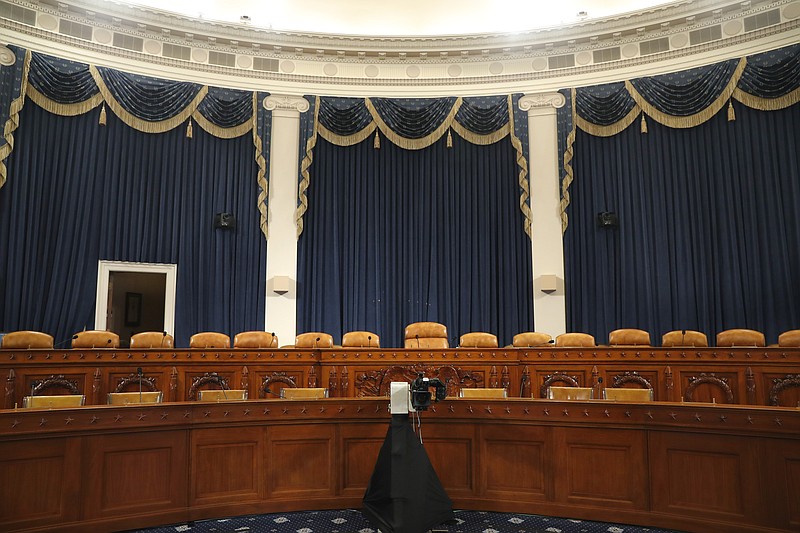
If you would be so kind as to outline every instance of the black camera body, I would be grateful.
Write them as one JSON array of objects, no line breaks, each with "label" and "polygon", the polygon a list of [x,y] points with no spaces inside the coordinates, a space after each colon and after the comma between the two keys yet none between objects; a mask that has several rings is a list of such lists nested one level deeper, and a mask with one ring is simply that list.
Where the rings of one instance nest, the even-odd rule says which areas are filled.
[{"label": "black camera body", "polygon": [[[428,409],[433,401],[440,401],[446,398],[446,385],[438,378],[427,379],[422,372],[419,372],[417,377],[410,385],[410,394],[411,404],[414,409],[418,411],[423,411]],[[432,395],[430,388],[435,388],[435,396]]]}]

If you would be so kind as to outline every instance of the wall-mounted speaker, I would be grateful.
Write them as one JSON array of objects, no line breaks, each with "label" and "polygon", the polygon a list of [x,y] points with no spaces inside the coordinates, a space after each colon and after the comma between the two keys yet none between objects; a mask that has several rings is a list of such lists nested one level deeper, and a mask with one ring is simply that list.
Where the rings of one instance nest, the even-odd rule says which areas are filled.
[{"label": "wall-mounted speaker", "polygon": [[619,226],[619,222],[617,214],[613,212],[601,212],[597,214],[597,226],[601,228],[615,228]]},{"label": "wall-mounted speaker", "polygon": [[214,218],[214,227],[217,229],[234,229],[236,226],[236,220],[234,215],[230,213],[217,213]]}]

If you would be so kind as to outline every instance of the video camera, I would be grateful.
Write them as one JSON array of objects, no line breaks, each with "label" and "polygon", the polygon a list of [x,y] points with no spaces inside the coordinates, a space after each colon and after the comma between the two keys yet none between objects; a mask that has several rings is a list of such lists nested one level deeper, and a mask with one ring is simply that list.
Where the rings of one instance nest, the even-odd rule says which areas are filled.
[{"label": "video camera", "polygon": [[436,378],[429,379],[425,377],[423,372],[419,372],[417,377],[410,385],[410,398],[413,409],[420,411],[427,410],[432,401],[431,387],[435,388],[435,401],[440,401],[446,398],[447,391],[446,386],[440,379]]}]

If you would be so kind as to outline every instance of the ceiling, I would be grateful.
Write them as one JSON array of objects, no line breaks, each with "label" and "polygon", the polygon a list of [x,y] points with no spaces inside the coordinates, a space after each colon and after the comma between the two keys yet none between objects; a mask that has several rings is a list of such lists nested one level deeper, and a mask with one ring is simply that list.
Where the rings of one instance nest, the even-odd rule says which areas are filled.
[{"label": "ceiling", "polygon": [[561,0],[550,2],[527,0],[465,0],[432,2],[428,0],[271,0],[267,1],[243,0],[172,0],[166,10],[164,0],[136,0],[132,2],[113,2],[140,6],[176,13],[206,20],[240,23],[252,26],[277,30],[346,35],[405,36],[455,35],[485,33],[513,32],[553,27],[643,10],[660,5],[674,3],[661,0]]}]

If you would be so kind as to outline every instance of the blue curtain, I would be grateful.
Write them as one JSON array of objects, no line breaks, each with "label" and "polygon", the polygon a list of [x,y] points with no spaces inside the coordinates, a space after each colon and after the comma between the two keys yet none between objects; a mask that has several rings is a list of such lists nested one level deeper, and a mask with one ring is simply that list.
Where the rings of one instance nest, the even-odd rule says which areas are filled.
[{"label": "blue curtain", "polygon": [[[74,332],[93,325],[98,260],[178,263],[175,335],[177,344],[187,346],[189,336],[197,331],[212,330],[233,334],[250,329],[263,329],[266,243],[259,227],[257,169],[253,154],[253,141],[250,134],[228,140],[216,139],[197,127],[191,140],[180,127],[159,135],[134,131],[109,113],[107,127],[98,126],[96,112],[73,117],[51,115],[29,101],[21,112],[14,150],[7,161],[10,179],[0,191],[0,287],[4,288],[0,303],[0,330],[35,329],[51,333],[57,342],[66,343]],[[238,224],[234,231],[214,230],[213,216],[220,211],[235,214]]]},{"label": "blue curtain", "polygon": [[[794,105],[782,111],[763,112],[737,105],[735,122],[728,122],[724,110],[702,125],[688,129],[672,129],[650,120],[648,134],[642,134],[637,122],[613,137],[595,137],[578,129],[574,147],[575,180],[570,189],[569,226],[565,234],[568,330],[590,332],[602,343],[610,330],[622,327],[636,327],[650,331],[656,343],[664,332],[675,329],[698,329],[711,337],[721,330],[740,327],[762,330],[772,343],[780,332],[800,327],[800,167],[797,162],[800,151],[800,106]],[[619,229],[599,228],[594,221],[597,212],[614,210],[619,216]]]},{"label": "blue curtain", "polygon": [[510,342],[514,334],[532,328],[531,244],[523,229],[519,203],[518,169],[515,150],[505,141],[486,146],[473,145],[454,135],[452,148],[447,148],[445,137],[423,150],[405,150],[387,141],[375,150],[372,138],[350,147],[337,147],[319,137],[314,153],[305,228],[298,245],[298,331],[325,331],[337,338],[349,330],[368,330],[380,335],[382,347],[403,346],[403,329],[408,323],[429,320],[446,324],[453,347],[457,344],[459,335],[471,331],[487,331],[497,334],[502,345]]}]

